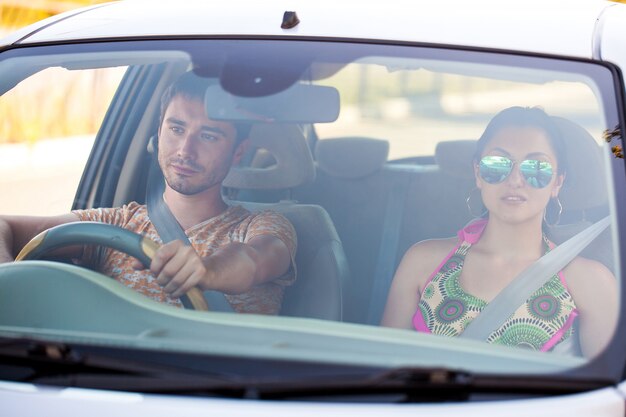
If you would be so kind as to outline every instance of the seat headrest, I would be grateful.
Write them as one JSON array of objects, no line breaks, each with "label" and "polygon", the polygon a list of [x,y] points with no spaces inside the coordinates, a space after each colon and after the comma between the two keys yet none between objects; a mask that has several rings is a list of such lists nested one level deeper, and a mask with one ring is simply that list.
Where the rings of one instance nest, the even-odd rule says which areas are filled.
[{"label": "seat headrest", "polygon": [[567,147],[567,170],[565,182],[559,196],[564,209],[571,210],[582,210],[603,205],[607,200],[607,187],[603,165],[601,147],[584,128],[573,122],[561,117],[553,117]]},{"label": "seat headrest", "polygon": [[239,189],[290,189],[313,181],[315,177],[315,168],[312,156],[301,129],[297,125],[285,124],[254,124],[249,135],[250,145],[250,152],[254,152],[258,149],[267,150],[273,158],[273,163],[265,167],[245,167],[237,166],[232,168],[223,182],[224,187]]},{"label": "seat headrest", "polygon": [[[604,177],[601,147],[585,129],[575,123],[560,117],[553,117],[567,148],[567,170],[565,182],[559,196],[564,210],[584,210],[603,205],[607,200],[606,182]],[[453,141],[440,142],[436,148],[435,157],[441,171],[458,178],[473,178],[473,170],[472,161],[476,148],[476,140],[457,140]]]},{"label": "seat headrest", "polygon": [[362,137],[342,137],[336,138],[325,139],[317,141],[315,152],[318,168],[329,175],[335,177],[347,179],[355,179],[365,177],[379,171],[383,166],[387,160],[389,149],[389,143],[385,140]]},{"label": "seat headrest", "polygon": [[435,159],[442,172],[457,178],[467,179],[473,177],[473,157],[476,150],[476,140],[455,140],[440,142],[436,145],[435,155]]}]

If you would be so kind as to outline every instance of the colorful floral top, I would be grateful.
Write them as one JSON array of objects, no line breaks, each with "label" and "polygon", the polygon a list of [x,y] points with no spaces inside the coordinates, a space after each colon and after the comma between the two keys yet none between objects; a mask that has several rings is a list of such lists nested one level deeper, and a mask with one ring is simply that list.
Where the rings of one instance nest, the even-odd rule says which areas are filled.
[{"label": "colorful floral top", "polygon": [[[413,324],[416,330],[429,333],[453,337],[461,334],[467,326],[486,306],[487,302],[464,291],[459,281],[465,257],[472,245],[479,240],[487,221],[480,220],[467,226],[458,233],[459,241],[455,248],[449,253],[430,277],[421,295],[417,310],[413,318]],[[497,344],[527,348],[539,351],[549,351],[575,334],[573,324],[578,314],[575,303],[568,291],[562,270],[538,290],[523,304],[496,330],[489,335],[487,342]],[[544,235],[547,252],[554,247]]]},{"label": "colorful floral top", "polygon": [[[270,281],[256,286],[247,293],[233,295],[225,294],[226,298],[236,312],[263,314],[278,314],[281,307],[284,289],[296,280],[295,257],[297,240],[294,228],[286,218],[278,213],[270,211],[251,213],[239,205],[229,208],[223,213],[184,231],[193,247],[202,258],[208,256],[224,245],[231,242],[247,242],[257,236],[267,234],[274,235],[284,242],[291,254],[291,267],[287,273]],[[179,298],[171,298],[156,281],[155,277],[147,270],[136,270],[132,267],[133,259],[130,255],[107,248],[87,246],[83,255],[83,262],[137,291],[157,301],[181,307],[182,303]],[[162,242],[155,227],[149,219],[146,206],[132,202],[120,208],[102,208],[74,211],[80,220],[102,222],[119,226],[150,238],[160,244]]]}]

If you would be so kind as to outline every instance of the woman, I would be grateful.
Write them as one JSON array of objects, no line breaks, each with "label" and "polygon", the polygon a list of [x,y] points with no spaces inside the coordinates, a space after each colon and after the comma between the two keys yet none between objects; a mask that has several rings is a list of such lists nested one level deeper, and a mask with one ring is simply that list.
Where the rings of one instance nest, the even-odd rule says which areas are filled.
[{"label": "woman", "polygon": [[[465,227],[456,238],[423,241],[412,246],[403,257],[393,280],[382,321],[383,326],[411,329],[441,335],[458,336],[486,305],[522,271],[555,246],[543,233],[546,208],[550,202],[560,208],[558,196],[566,176],[563,140],[551,118],[542,109],[514,107],[504,110],[494,117],[479,140],[474,160],[475,183],[486,211],[484,216]],[[610,271],[600,263],[577,256],[561,271],[552,277],[486,339],[490,343],[526,347],[536,350],[549,351],[566,342],[575,341],[583,356],[592,357],[603,349],[613,333],[618,309],[616,280]]]}]

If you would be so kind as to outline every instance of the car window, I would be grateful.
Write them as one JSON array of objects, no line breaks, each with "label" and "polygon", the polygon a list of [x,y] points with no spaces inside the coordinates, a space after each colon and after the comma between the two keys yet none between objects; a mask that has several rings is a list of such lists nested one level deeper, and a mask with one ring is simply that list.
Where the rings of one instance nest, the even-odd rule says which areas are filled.
[{"label": "car window", "polygon": [[[279,213],[293,228],[296,237],[288,242],[291,265],[271,286],[258,304],[273,303],[272,315],[222,314],[217,307],[202,313],[156,302],[139,293],[132,279],[98,281],[124,267],[120,261],[106,266],[107,254],[89,249],[96,272],[75,265],[47,266],[68,286],[79,276],[81,284],[72,295],[102,306],[83,316],[60,287],[49,286],[46,309],[62,311],[63,319],[44,320],[42,310],[1,316],[0,332],[18,331],[28,335],[160,351],[190,352],[390,367],[397,366],[442,367],[486,373],[554,374],[585,366],[613,340],[619,307],[620,266],[617,229],[617,176],[624,164],[607,135],[619,128],[615,68],[597,62],[508,54],[500,52],[369,43],[259,40],[177,40],[30,47],[6,51],[0,65],[2,126],[0,136],[1,215],[58,214],[74,209],[103,209],[80,213],[83,219],[124,219],[143,208],[164,135],[182,134],[190,123],[165,114],[160,100],[170,84],[186,73],[207,81],[199,107],[213,124],[203,127],[202,146],[207,148],[245,124],[249,143],[221,185],[225,207]],[[478,315],[520,272],[551,251],[566,261],[555,269],[539,269],[545,279],[477,341],[460,336]],[[248,294],[227,294],[226,300],[236,311],[247,312]],[[184,165],[180,156],[172,162],[181,178],[203,170],[195,164]],[[36,281],[43,275],[26,261],[20,272]],[[569,252],[557,250],[572,238],[585,242]],[[595,225],[593,241],[587,242],[577,235]],[[254,232],[273,227],[263,223],[248,226]],[[599,284],[590,286],[585,278],[593,275]],[[106,211],[107,207],[124,207],[123,212]],[[603,219],[614,226],[601,229]]]},{"label": "car window", "polygon": [[[600,144],[602,139],[602,121],[600,117],[600,103],[589,85],[580,81],[551,80],[538,83],[528,79],[505,80],[488,76],[489,68],[463,73],[438,72],[428,68],[414,69],[404,69],[402,62],[397,62],[398,69],[391,69],[365,61],[348,65],[343,70],[323,81],[342,90],[342,112],[336,123],[320,125],[318,131],[320,139],[339,136],[372,136],[387,140],[390,144],[389,159],[393,160],[421,156],[434,155],[437,142],[464,139],[477,139],[492,115],[505,108],[513,106],[540,106],[551,114],[578,120],[589,130]],[[419,148],[415,143],[415,138],[422,138]],[[410,65],[408,59],[404,65]]]},{"label": "car window", "polygon": [[69,69],[51,66],[41,68],[0,97],[0,112],[3,122],[0,137],[0,166],[2,181],[0,192],[12,198],[1,199],[0,212],[30,215],[53,215],[65,213],[72,208],[78,185],[102,120],[124,72],[124,68]]}]

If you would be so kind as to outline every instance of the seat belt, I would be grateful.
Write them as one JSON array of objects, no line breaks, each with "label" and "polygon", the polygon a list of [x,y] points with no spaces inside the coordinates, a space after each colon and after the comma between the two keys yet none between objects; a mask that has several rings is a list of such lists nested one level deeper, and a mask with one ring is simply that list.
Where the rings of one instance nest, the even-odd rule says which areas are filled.
[{"label": "seat belt", "polygon": [[610,216],[607,216],[569,239],[540,258],[516,276],[482,311],[466,328],[459,337],[484,341],[508,319],[528,298],[568,264],[603,231],[610,225]]},{"label": "seat belt", "polygon": [[411,177],[408,172],[397,171],[400,177],[394,179],[388,196],[386,209],[378,258],[376,266],[373,285],[370,298],[370,304],[368,314],[368,324],[375,325],[379,325],[384,309],[394,273],[399,240],[400,231],[403,218],[403,213],[408,191],[409,182]]},{"label": "seat belt", "polygon": [[[147,187],[146,203],[149,217],[152,223],[155,227],[162,241],[165,243],[175,240],[180,240],[186,245],[191,245],[191,242],[163,199],[164,185],[164,180],[157,162],[155,156],[151,159]],[[211,311],[234,312],[233,308],[227,300],[223,293],[216,291],[205,291],[203,294],[208,304]],[[186,308],[194,308],[187,297],[181,297],[181,300]]]}]

